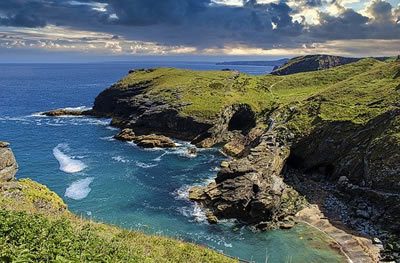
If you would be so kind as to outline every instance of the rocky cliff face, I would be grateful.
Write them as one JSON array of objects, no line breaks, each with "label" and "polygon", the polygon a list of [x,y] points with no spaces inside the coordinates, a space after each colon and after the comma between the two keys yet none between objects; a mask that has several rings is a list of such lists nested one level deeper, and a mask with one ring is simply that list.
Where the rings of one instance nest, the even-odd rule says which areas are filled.
[{"label": "rocky cliff face", "polygon": [[172,106],[166,103],[160,98],[155,99],[146,95],[147,90],[151,84],[150,82],[144,82],[121,89],[118,85],[114,85],[100,93],[95,100],[92,113],[97,116],[113,117],[112,124],[115,126],[132,128],[136,134],[140,135],[154,133],[158,133],[180,139],[188,140],[192,140],[209,129],[212,125],[208,120],[199,120],[189,116],[183,116],[179,113],[180,105],[176,105]]},{"label": "rocky cliff face", "polygon": [[314,179],[329,182],[337,183],[337,189],[354,211],[354,218],[361,217],[392,232],[400,233],[400,183],[398,175],[400,174],[400,166],[398,162],[400,157],[400,141],[398,136],[400,132],[400,109],[395,109],[381,114],[364,125],[356,125],[350,122],[336,122],[322,123],[308,136],[292,146],[288,164],[310,174],[317,172],[318,176]]},{"label": "rocky cliff face", "polygon": [[304,200],[295,190],[284,183],[281,174],[287,158],[290,152],[286,142],[282,138],[282,136],[277,136],[277,131],[273,130],[264,133],[257,138],[257,145],[250,148],[248,153],[243,157],[224,163],[214,182],[205,187],[198,187],[191,189],[189,196],[190,198],[203,204],[208,209],[208,213],[214,215],[216,219],[227,218],[236,218],[243,222],[249,223],[261,229],[266,229],[278,227],[285,228],[289,228],[293,226],[293,217],[305,204]]},{"label": "rocky cliff face", "polygon": [[308,55],[306,56],[296,57],[291,59],[287,62],[281,66],[273,70],[271,74],[278,75],[286,75],[298,73],[303,72],[313,71],[326,69],[355,62],[360,60],[360,58],[351,58],[335,56],[325,55]]},{"label": "rocky cliff face", "polygon": [[0,141],[0,182],[7,182],[12,180],[15,179],[15,175],[18,169],[18,166],[14,156],[11,149],[9,147],[9,143]]}]

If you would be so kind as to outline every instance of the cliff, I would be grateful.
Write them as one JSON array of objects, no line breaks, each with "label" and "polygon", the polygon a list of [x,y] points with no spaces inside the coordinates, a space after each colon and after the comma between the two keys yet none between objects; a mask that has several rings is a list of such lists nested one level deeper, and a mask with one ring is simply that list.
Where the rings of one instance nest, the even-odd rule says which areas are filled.
[{"label": "cliff", "polygon": [[[234,71],[196,71],[166,68],[131,71],[127,76],[97,96],[92,115],[112,117],[112,124],[122,128],[130,128],[137,135],[154,133],[189,140],[202,148],[221,144],[223,150],[235,158],[223,164],[214,182],[206,187],[191,189],[190,197],[205,206],[210,222],[214,223],[223,218],[235,218],[262,229],[278,227],[288,228],[294,224],[293,217],[311,200],[300,181],[292,179],[301,175],[315,182],[317,190],[323,184],[329,184],[329,192],[347,204],[351,220],[366,220],[373,225],[373,230],[363,230],[364,234],[375,236],[388,231],[398,236],[400,210],[398,206],[400,146],[399,133],[400,61],[382,61],[375,59],[347,59],[328,56],[313,56],[318,58],[317,65],[311,61],[306,68],[299,63],[298,68],[314,71],[282,76],[275,75],[251,76]],[[297,175],[290,178],[290,173],[294,169]]]},{"label": "cliff", "polygon": [[288,61],[284,64],[274,69],[271,74],[278,75],[287,75],[296,73],[313,71],[326,69],[355,62],[360,60],[360,58],[352,58],[336,56],[326,55],[307,55],[293,58]]},{"label": "cliff", "polygon": [[116,227],[79,218],[68,211],[67,207],[61,198],[46,187],[29,179],[16,180],[17,164],[8,143],[0,142],[0,261],[9,262],[188,262],[236,262],[209,249],[192,244],[163,237],[146,235],[142,233],[125,230]]}]

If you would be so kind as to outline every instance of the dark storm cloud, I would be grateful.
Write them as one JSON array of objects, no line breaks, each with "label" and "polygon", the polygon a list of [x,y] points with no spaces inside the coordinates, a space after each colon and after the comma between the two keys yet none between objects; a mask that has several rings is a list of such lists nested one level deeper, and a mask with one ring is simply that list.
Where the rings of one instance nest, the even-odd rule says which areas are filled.
[{"label": "dark storm cloud", "polygon": [[386,39],[400,38],[399,29],[400,25],[395,22],[395,18],[392,14],[393,7],[388,3],[382,0],[377,0],[368,8],[373,19],[364,16],[351,9],[343,9],[339,16],[333,16],[327,13],[320,12],[320,24],[311,26],[295,21],[292,16],[309,8],[320,7],[327,4],[328,0],[290,0],[296,3],[297,9],[293,10],[288,4],[288,0],[283,0],[277,3],[260,4],[255,0],[245,0],[241,7],[215,4],[209,0],[80,0],[73,1],[58,0],[0,0],[0,24],[5,26],[40,27],[50,24],[91,31],[107,32],[121,39],[130,39],[155,42],[166,45],[189,45],[202,49],[223,47],[228,44],[240,44],[257,47],[268,48],[279,46],[297,46],[301,43],[322,40],[379,38]]}]

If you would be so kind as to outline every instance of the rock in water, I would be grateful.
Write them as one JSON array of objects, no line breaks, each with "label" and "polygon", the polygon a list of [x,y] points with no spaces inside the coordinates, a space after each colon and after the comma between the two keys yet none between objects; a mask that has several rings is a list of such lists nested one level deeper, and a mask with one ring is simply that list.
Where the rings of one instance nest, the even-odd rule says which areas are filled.
[{"label": "rock in water", "polygon": [[18,166],[15,159],[14,155],[12,151],[9,147],[9,143],[0,141],[0,182],[6,182],[15,179],[15,175],[18,169]]},{"label": "rock in water", "polygon": [[128,128],[126,128],[124,129],[116,135],[115,134],[114,138],[121,141],[133,141],[136,137],[136,136],[132,129]]},{"label": "rock in water", "polygon": [[176,145],[173,140],[165,136],[153,134],[136,136],[133,130],[129,128],[124,128],[121,132],[114,136],[114,138],[115,138],[122,141],[133,141],[139,146],[146,148],[152,148],[156,147],[161,148],[171,148],[176,147]]},{"label": "rock in water", "polygon": [[133,141],[139,146],[146,148],[152,148],[156,147],[161,148],[172,148],[176,147],[176,145],[173,140],[165,136],[159,135],[152,134],[148,135],[136,136]]},{"label": "rock in water", "polygon": [[42,113],[42,115],[51,117],[66,116],[79,116],[88,115],[92,115],[92,110],[73,109],[67,108],[60,108],[62,109],[57,109],[49,111]]}]

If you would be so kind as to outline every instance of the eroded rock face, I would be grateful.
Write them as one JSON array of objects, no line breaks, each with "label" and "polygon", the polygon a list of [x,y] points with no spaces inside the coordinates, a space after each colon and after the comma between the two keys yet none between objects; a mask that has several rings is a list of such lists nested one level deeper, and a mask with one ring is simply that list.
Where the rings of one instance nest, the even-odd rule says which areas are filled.
[{"label": "eroded rock face", "polygon": [[181,116],[179,112],[179,108],[186,105],[176,105],[172,106],[162,101],[162,98],[159,99],[151,98],[145,94],[146,89],[150,88],[151,82],[145,81],[126,88],[121,88],[117,85],[114,85],[100,93],[95,100],[93,108],[93,115],[103,117],[112,117],[111,125],[123,128],[131,128],[138,135],[144,135],[153,133],[157,134],[161,134],[179,139],[188,140],[192,140],[196,137],[205,132],[213,125],[206,120],[198,120],[189,116]]},{"label": "eroded rock face", "polygon": [[0,141],[0,182],[7,182],[15,179],[15,175],[18,169],[18,166],[12,151],[9,147],[9,143]]},{"label": "eroded rock face", "polygon": [[368,220],[375,225],[395,233],[400,233],[400,166],[398,162],[400,155],[400,143],[398,135],[400,131],[400,110],[396,109],[384,113],[364,125],[358,125],[348,122],[334,122],[323,124],[319,127],[309,136],[293,146],[289,164],[294,166],[307,173],[319,175],[314,179],[329,182],[336,183],[340,196],[350,208],[354,217]]},{"label": "eroded rock face", "polygon": [[198,187],[191,189],[189,196],[192,200],[199,202],[212,212],[218,218],[236,218],[244,222],[255,225],[259,228],[264,229],[278,227],[289,227],[290,217],[296,213],[302,206],[304,202],[303,198],[293,189],[284,183],[280,175],[289,154],[289,150],[286,144],[278,139],[272,131],[261,136],[259,145],[251,149],[249,154],[242,158],[233,160],[228,163],[223,165],[214,182],[203,188]]}]

